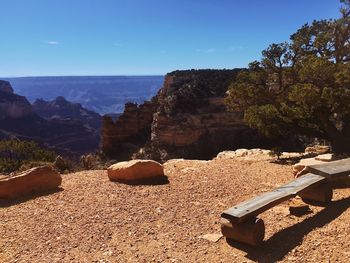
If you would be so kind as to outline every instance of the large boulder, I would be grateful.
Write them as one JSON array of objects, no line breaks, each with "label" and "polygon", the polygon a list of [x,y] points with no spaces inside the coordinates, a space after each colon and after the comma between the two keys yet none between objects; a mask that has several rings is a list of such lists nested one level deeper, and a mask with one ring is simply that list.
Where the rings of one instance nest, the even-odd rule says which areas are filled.
[{"label": "large boulder", "polygon": [[130,161],[120,162],[110,166],[107,170],[108,172],[108,176],[111,181],[134,181],[146,179],[164,177],[164,170],[163,166],[159,163],[155,161],[151,160],[132,160]]},{"label": "large boulder", "polygon": [[27,170],[14,176],[4,177],[0,178],[0,199],[10,199],[35,193],[40,193],[50,191],[55,189],[59,187],[62,181],[61,175],[52,168],[48,166],[42,166]]}]

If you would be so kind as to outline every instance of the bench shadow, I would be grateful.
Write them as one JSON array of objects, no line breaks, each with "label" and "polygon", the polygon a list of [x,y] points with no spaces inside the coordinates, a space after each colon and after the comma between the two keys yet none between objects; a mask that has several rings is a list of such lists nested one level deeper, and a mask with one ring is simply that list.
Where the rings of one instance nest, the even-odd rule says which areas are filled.
[{"label": "bench shadow", "polygon": [[324,226],[337,218],[350,207],[350,197],[348,197],[331,203],[331,204],[318,213],[311,217],[306,219],[303,221],[286,228],[276,233],[258,247],[254,247],[242,244],[226,238],[228,244],[247,253],[246,257],[251,260],[258,262],[274,262],[282,260],[289,252],[302,243],[304,237],[313,230]]},{"label": "bench shadow", "polygon": [[129,185],[137,186],[138,185],[165,185],[170,183],[168,177],[166,176],[157,176],[157,177],[141,179],[137,180],[129,181],[131,180],[120,180],[122,179],[117,180],[113,180],[114,183],[121,183]]},{"label": "bench shadow", "polygon": [[0,199],[0,208],[4,208],[20,204],[24,202],[26,202],[30,200],[33,200],[40,197],[50,195],[55,193],[60,192],[64,190],[64,189],[60,187],[52,190],[51,190],[38,193],[35,193],[12,199]]}]

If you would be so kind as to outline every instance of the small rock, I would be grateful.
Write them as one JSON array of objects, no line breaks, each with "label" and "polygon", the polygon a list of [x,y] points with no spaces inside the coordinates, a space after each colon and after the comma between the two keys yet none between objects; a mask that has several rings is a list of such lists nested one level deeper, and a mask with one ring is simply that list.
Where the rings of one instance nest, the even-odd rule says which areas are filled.
[{"label": "small rock", "polygon": [[236,152],[234,151],[225,151],[218,153],[218,154],[216,158],[217,159],[231,159],[236,157]]},{"label": "small rock", "polygon": [[243,157],[248,155],[249,154],[249,150],[247,149],[238,149],[235,151],[236,157]]},{"label": "small rock", "polygon": [[294,198],[289,201],[289,212],[291,215],[300,216],[307,214],[312,212],[312,211],[309,206],[310,205],[305,204],[299,196],[295,198]]},{"label": "small rock", "polygon": [[206,234],[204,235],[199,237],[199,238],[207,240],[215,243],[219,241],[223,236],[222,234]]},{"label": "small rock", "polygon": [[297,216],[299,217],[307,214],[311,212],[312,212],[309,206],[307,205],[303,205],[299,206],[291,206],[289,207],[289,211],[291,215]]}]

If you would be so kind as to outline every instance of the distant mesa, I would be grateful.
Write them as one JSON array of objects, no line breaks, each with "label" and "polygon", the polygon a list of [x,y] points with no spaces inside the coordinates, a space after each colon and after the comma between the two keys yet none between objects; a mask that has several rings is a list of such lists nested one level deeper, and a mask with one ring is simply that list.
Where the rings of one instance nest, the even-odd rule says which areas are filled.
[{"label": "distant mesa", "polygon": [[9,82],[0,80],[0,120],[2,120],[8,118],[22,118],[28,116],[32,114],[32,109],[31,105],[28,100],[24,97],[13,93],[13,89],[10,83]]},{"label": "distant mesa", "polygon": [[66,119],[75,120],[87,125],[92,129],[98,134],[100,133],[100,129],[102,124],[102,118],[99,114],[89,110],[83,108],[81,104],[77,103],[73,103],[68,101],[62,96],[58,96],[57,98],[51,101],[46,101],[42,99],[37,99],[33,104],[33,110],[40,116],[46,119],[57,118],[62,119]]},{"label": "distant mesa", "polygon": [[7,81],[0,80],[0,90],[1,92],[10,93],[12,94],[13,93],[13,89],[10,83]]},{"label": "distant mesa", "polygon": [[86,110],[79,104],[70,103],[62,97],[50,102],[39,100],[33,105],[23,96],[18,95],[14,93],[10,83],[6,81],[0,81],[0,139],[11,138],[15,138],[27,140],[33,140],[39,143],[55,150],[59,153],[70,154],[81,154],[98,150],[100,139],[101,116],[96,113]]},{"label": "distant mesa", "polygon": [[96,112],[102,115],[110,113],[122,113],[124,109],[124,105],[128,102],[141,103],[155,95],[161,86],[165,76],[75,76],[73,77],[34,77],[10,78],[4,79],[11,83],[16,92],[26,97],[32,104],[36,99],[41,98],[46,101],[50,101],[59,96],[63,96],[67,101],[81,104],[83,108]]}]

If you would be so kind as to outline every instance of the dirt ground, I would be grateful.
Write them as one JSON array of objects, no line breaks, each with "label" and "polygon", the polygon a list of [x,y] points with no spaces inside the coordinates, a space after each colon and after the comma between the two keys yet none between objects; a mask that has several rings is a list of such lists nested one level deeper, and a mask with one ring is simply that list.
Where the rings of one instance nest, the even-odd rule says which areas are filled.
[{"label": "dirt ground", "polygon": [[62,190],[50,194],[8,202],[1,202],[0,211],[0,262],[189,262],[350,262],[350,189],[335,190],[333,203],[325,208],[311,206],[312,213],[299,217],[288,215],[288,201],[260,215],[265,222],[266,234],[264,243],[258,249],[226,241],[223,237],[217,243],[206,240],[200,237],[206,234],[220,234],[220,216],[221,212],[239,202],[292,180],[292,166],[274,164],[267,161],[247,161],[231,159],[220,159],[211,161],[171,161],[165,165],[169,183],[157,185],[131,185],[109,182],[106,171],[86,171],[73,174],[63,175]]}]

